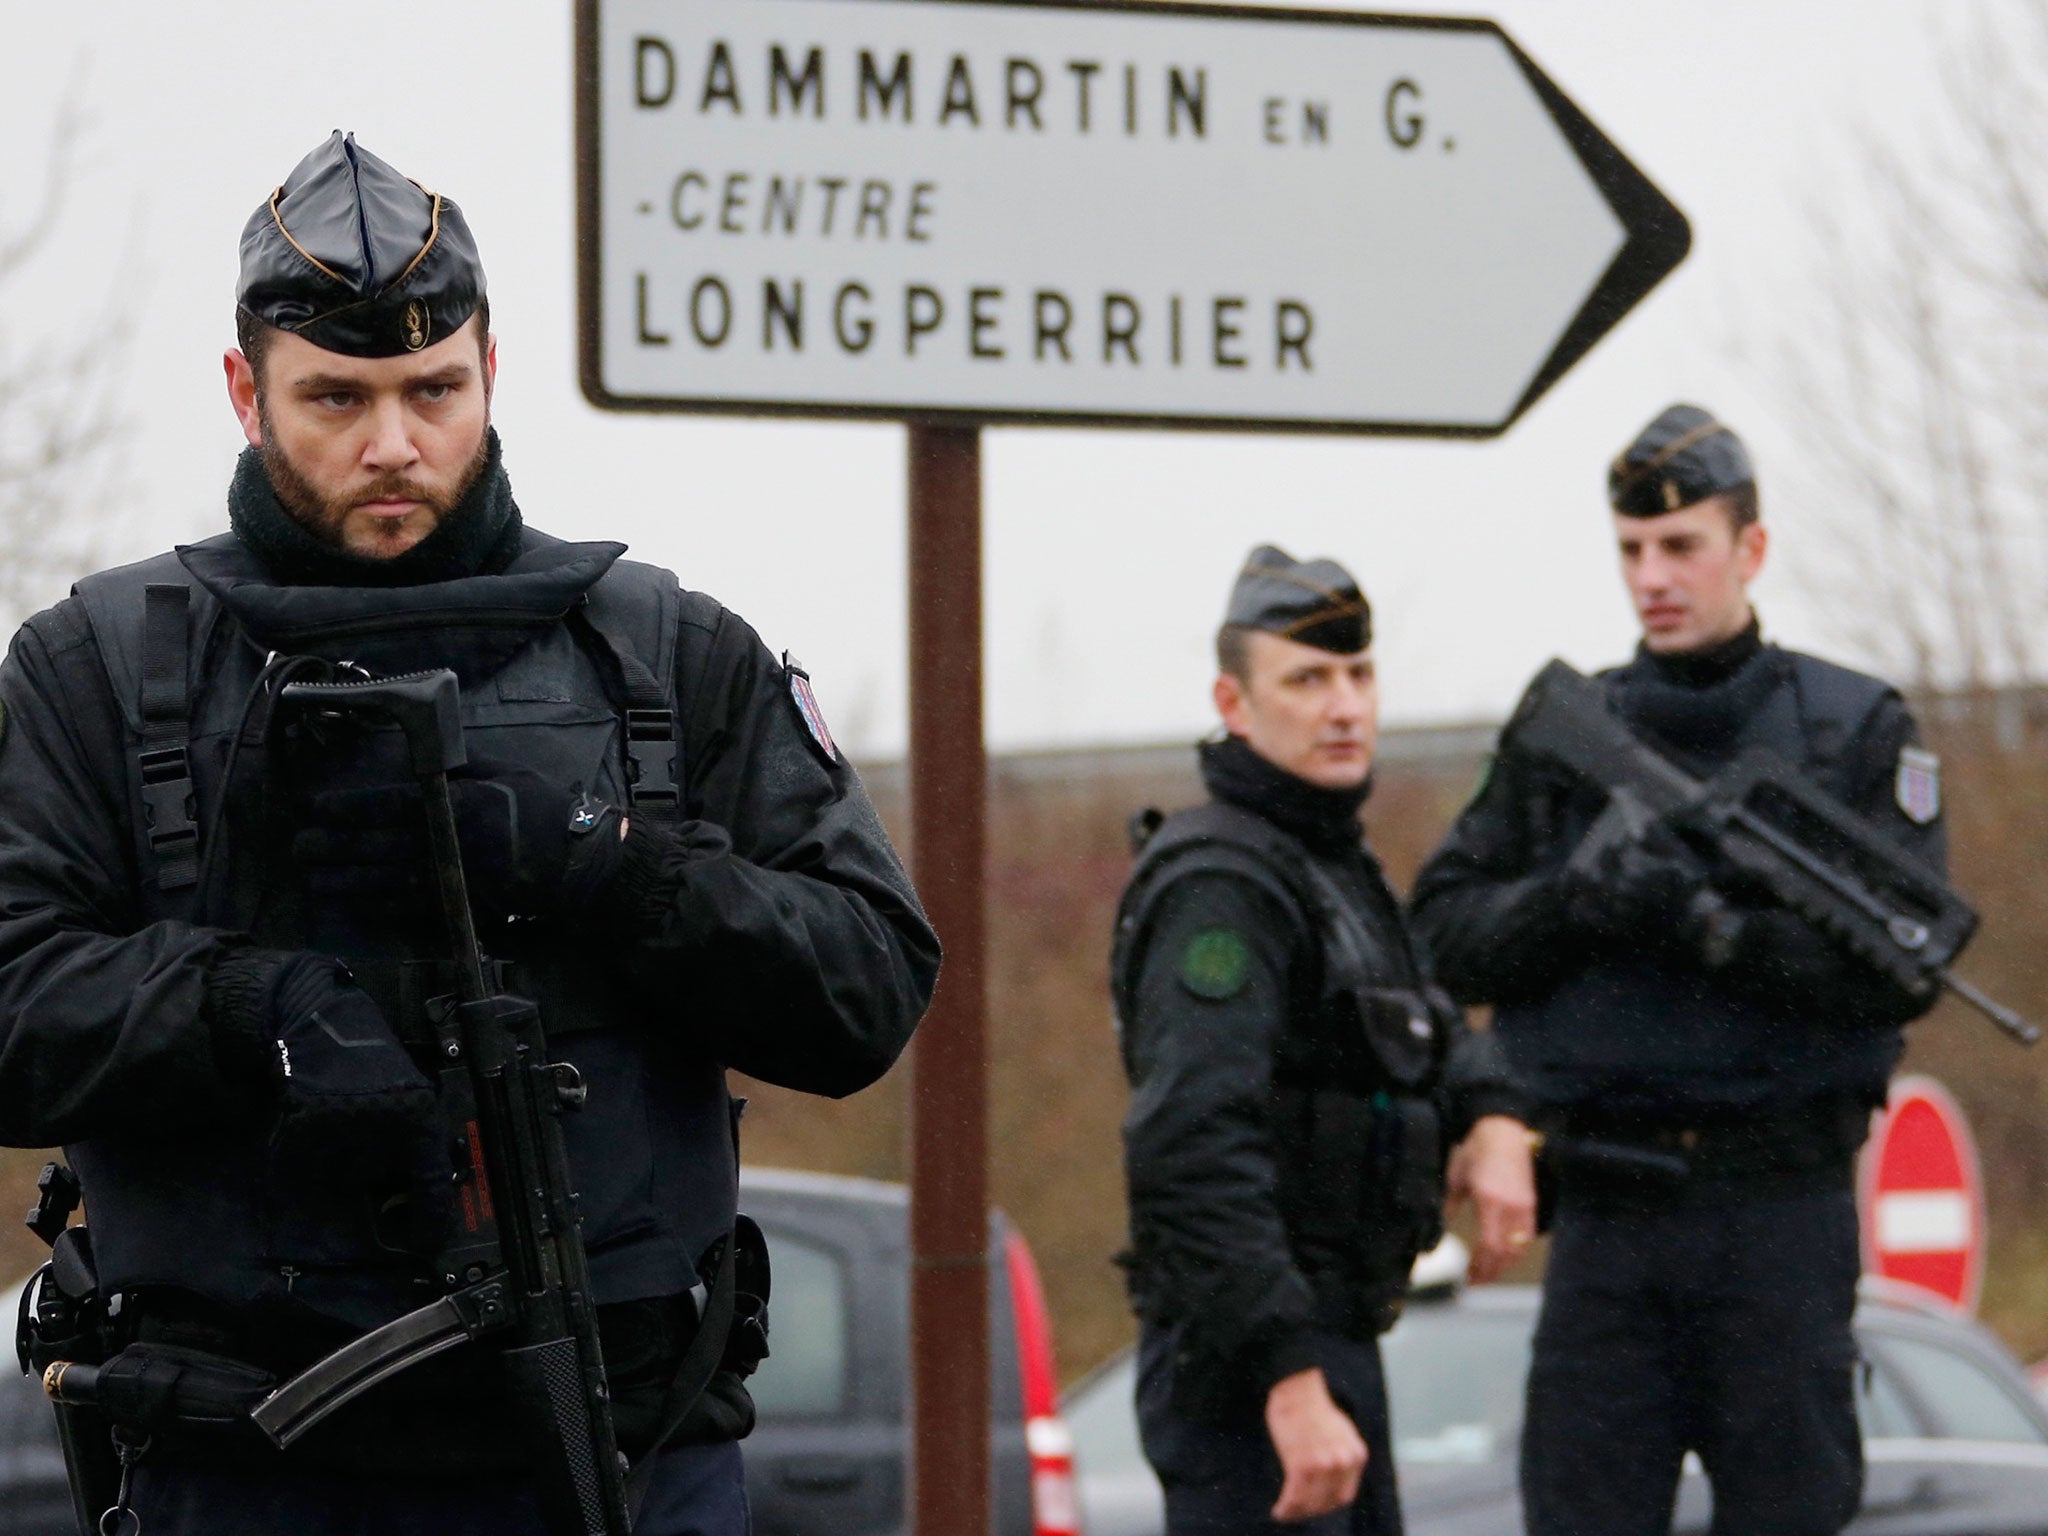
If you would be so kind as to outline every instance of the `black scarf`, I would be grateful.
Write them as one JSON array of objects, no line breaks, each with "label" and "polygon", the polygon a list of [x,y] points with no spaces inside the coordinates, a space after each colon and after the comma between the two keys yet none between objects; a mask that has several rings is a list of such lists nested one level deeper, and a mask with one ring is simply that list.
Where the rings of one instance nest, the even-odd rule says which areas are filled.
[{"label": "black scarf", "polygon": [[313,534],[280,503],[256,447],[246,448],[238,459],[228,497],[231,528],[280,584],[296,586],[395,587],[446,581],[504,570],[520,552],[522,521],[502,465],[501,445],[495,429],[488,429],[486,459],[477,479],[455,508],[419,544],[386,560],[353,555]]},{"label": "black scarf", "polygon": [[1370,793],[1370,778],[1349,789],[1325,789],[1285,771],[1258,754],[1242,737],[1230,736],[1202,743],[1199,749],[1201,774],[1208,790],[1217,799],[1262,816],[1303,841],[1313,850],[1330,853],[1357,852],[1363,838],[1357,814]]}]

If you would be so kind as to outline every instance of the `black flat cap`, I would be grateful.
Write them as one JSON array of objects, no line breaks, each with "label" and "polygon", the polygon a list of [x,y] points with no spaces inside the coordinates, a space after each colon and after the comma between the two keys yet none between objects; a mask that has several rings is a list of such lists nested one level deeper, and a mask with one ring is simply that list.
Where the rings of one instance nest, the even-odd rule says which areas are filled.
[{"label": "black flat cap", "polygon": [[246,224],[241,239],[237,304],[261,322],[299,335],[323,349],[360,357],[387,357],[413,352],[454,333],[474,313],[485,292],[484,276],[473,238],[457,205],[411,181],[338,130],[303,160]]},{"label": "black flat cap", "polygon": [[1740,438],[1703,408],[1683,403],[1669,406],[1652,421],[1609,467],[1609,498],[1615,512],[1634,517],[1655,517],[1755,482],[1754,467]]},{"label": "black flat cap", "polygon": [[1346,656],[1368,648],[1372,642],[1370,606],[1352,575],[1335,560],[1298,561],[1274,545],[1261,545],[1251,552],[1233,587],[1224,623],[1264,631]]}]

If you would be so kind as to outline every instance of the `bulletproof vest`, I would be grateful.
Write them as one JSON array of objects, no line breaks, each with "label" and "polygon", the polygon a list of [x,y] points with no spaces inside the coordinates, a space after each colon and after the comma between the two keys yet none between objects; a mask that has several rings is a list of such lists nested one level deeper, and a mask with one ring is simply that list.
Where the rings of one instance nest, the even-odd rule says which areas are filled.
[{"label": "bulletproof vest", "polygon": [[1440,1237],[1445,1149],[1438,1091],[1455,1024],[1456,1006],[1431,984],[1400,920],[1398,905],[1363,847],[1352,879],[1283,828],[1241,807],[1216,801],[1166,818],[1146,837],[1119,909],[1111,982],[1120,1020],[1129,1014],[1158,902],[1174,883],[1193,874],[1231,874],[1261,889],[1310,939],[1276,1043],[1271,1111],[1282,1211],[1297,1262],[1313,1279],[1330,1325],[1357,1336],[1385,1325],[1366,1321],[1403,1290],[1412,1258]]},{"label": "bulletproof vest", "polygon": [[[314,904],[285,856],[296,798],[320,787],[400,782],[410,777],[398,732],[368,724],[300,731],[277,718],[275,687],[306,656],[309,677],[341,667],[381,676],[445,665],[457,671],[469,758],[511,761],[651,817],[682,814],[688,796],[674,693],[676,631],[687,599],[667,571],[620,560],[621,544],[568,544],[528,529],[520,556],[502,573],[386,590],[278,586],[231,534],[78,584],[124,722],[143,920],[199,924],[248,934],[258,944],[338,954],[403,1035],[425,1042],[424,1005],[454,988],[439,922],[377,925],[376,915]],[[563,933],[535,925],[505,951],[507,988],[539,1001],[551,1044],[589,1083],[589,1107],[563,1119],[598,1302],[679,1293],[696,1283],[694,1260],[731,1225],[737,1189],[730,1106],[720,1065],[687,1049],[687,1020],[648,1021],[629,983]],[[225,1126],[213,1135],[102,1137],[67,1149],[85,1184],[102,1279],[109,1290],[171,1285],[232,1307],[295,1306],[362,1328],[421,1301],[416,1263],[385,1238],[391,1215],[359,1189],[273,1166],[261,1127]]]},{"label": "bulletproof vest", "polygon": [[[1848,1017],[1791,1021],[1721,990],[1705,966],[1663,956],[1608,955],[1591,961],[1542,998],[1501,1005],[1495,1025],[1517,1071],[1542,1103],[1555,1107],[1597,1106],[1602,1112],[1720,1117],[1764,1113],[1827,1094],[1879,1100],[1900,1047],[1898,1031]],[[1718,719],[1697,692],[1651,685],[1639,664],[1601,675],[1613,708],[1650,742],[1696,774],[1706,775],[1748,750],[1763,748],[1801,769],[1817,787],[1841,799],[1849,795],[1858,767],[1849,754],[1858,730],[1890,689],[1876,679],[1799,654],[1768,646],[1728,682],[1739,691]],[[1531,808],[1538,843],[1559,851],[1573,847],[1600,809],[1600,797],[1561,788]]]}]

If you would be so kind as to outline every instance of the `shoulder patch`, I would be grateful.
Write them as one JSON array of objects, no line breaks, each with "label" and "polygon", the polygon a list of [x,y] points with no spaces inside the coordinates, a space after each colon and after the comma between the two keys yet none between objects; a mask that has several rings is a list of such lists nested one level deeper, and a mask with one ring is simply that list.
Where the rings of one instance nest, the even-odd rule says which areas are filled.
[{"label": "shoulder patch", "polygon": [[808,674],[790,653],[784,652],[783,661],[790,696],[795,708],[811,740],[829,765],[838,766],[841,760],[835,741],[818,704]]},{"label": "shoulder patch", "polygon": [[1214,1001],[1226,1000],[1243,991],[1250,977],[1251,950],[1244,936],[1233,927],[1217,926],[1198,931],[1188,942],[1181,959],[1180,978],[1183,986],[1195,996]]},{"label": "shoulder patch", "polygon": [[1913,822],[1920,825],[1931,823],[1941,812],[1940,760],[1937,754],[1912,746],[1905,746],[1900,750],[1895,777],[1895,799],[1901,811]]}]

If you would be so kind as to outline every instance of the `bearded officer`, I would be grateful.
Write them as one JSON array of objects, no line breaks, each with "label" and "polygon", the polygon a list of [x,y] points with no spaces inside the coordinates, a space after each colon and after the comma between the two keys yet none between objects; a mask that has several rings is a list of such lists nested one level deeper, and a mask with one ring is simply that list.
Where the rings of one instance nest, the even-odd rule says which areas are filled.
[{"label": "bearded officer", "polygon": [[1494,1275],[1528,1242],[1535,1202],[1518,1097],[1484,1035],[1468,1034],[1417,950],[1359,826],[1377,740],[1378,693],[1368,602],[1343,566],[1258,547],[1238,577],[1217,642],[1215,701],[1226,734],[1199,749],[1210,804],[1139,824],[1149,834],[1120,907],[1112,981],[1132,1096],[1124,1128],[1131,1221],[1130,1287],[1141,1322],[1138,1407],[1145,1451],[1165,1489],[1169,1536],[1288,1529],[1387,1536],[1400,1530],[1377,1337],[1399,1313],[1413,1259],[1442,1233],[1446,1149],[1470,1130],[1450,1169],[1450,1190],[1478,1204],[1477,1279]]},{"label": "bearded officer", "polygon": [[[422,877],[424,822],[389,733],[284,718],[279,682],[451,667],[460,675],[470,768],[455,788],[465,861],[484,938],[589,1086],[588,1108],[564,1119],[622,1448],[656,1460],[638,1531],[740,1536],[748,1523],[736,1440],[753,1418],[736,1361],[680,1423],[667,1396],[709,1280],[708,1255],[734,1228],[737,1120],[724,1069],[835,1097],[863,1088],[890,1067],[927,1003],[938,946],[857,777],[830,740],[802,669],[772,655],[741,619],[612,543],[565,543],[524,525],[489,418],[497,361],[477,251],[461,211],[336,132],[257,207],[244,230],[228,393],[248,442],[228,490],[229,534],[80,582],[72,597],[26,623],[0,676],[0,1129],[14,1145],[64,1143],[85,1185],[102,1294],[119,1298],[122,1335],[245,1361],[282,1376],[436,1295],[426,1267],[448,1173],[421,1054],[423,1002],[447,976],[438,912]],[[154,1425],[125,1502],[147,1532],[536,1532],[540,1525],[486,1352],[462,1348],[379,1386],[286,1451]]]},{"label": "bearded officer", "polygon": [[[1667,1529],[1683,1455],[1697,1451],[1712,1483],[1716,1533],[1834,1533],[1857,1511],[1863,1470],[1851,1381],[1858,1232],[1851,1180],[1854,1157],[1901,1048],[1900,1026],[1928,1006],[1860,966],[1797,916],[1744,905],[1740,886],[1656,841],[1586,870],[1570,856],[1600,809],[1600,797],[1506,752],[1418,880],[1413,915],[1461,1000],[1495,1004],[1496,1026],[1558,1149],[1555,1228],[1528,1392],[1522,1487],[1532,1536],[1605,1536]],[[1750,749],[1769,749],[1938,872],[1946,866],[1936,770],[1898,693],[1880,681],[1765,642],[1747,594],[1768,548],[1751,460],[1737,434],[1699,407],[1676,404],[1655,418],[1611,466],[1609,492],[1623,576],[1643,633],[1633,661],[1602,676],[1610,706],[1650,746],[1703,776]]]}]

